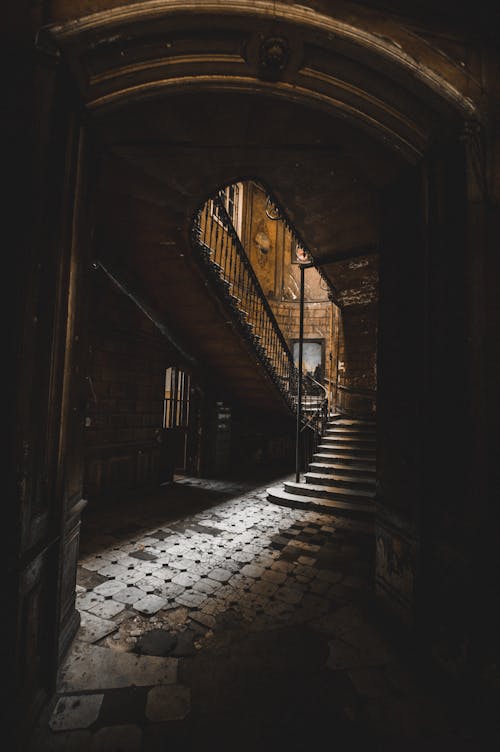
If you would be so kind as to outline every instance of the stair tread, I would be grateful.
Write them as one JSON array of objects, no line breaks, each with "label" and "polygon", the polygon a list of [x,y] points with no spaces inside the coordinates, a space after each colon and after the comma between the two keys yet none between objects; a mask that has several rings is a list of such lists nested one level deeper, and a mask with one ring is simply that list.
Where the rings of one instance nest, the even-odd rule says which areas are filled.
[{"label": "stair tread", "polygon": [[352,437],[367,435],[371,439],[376,440],[376,435],[375,430],[371,431],[367,428],[357,431],[356,431],[351,428],[343,428],[339,425],[338,428],[327,428],[325,433],[329,436],[354,436]]},{"label": "stair tread", "polygon": [[339,445],[333,446],[331,445],[319,444],[317,448],[321,451],[340,452],[346,452],[350,454],[347,456],[356,456],[371,457],[375,458],[376,452],[370,448],[354,447],[345,446]]},{"label": "stair tread", "polygon": [[364,503],[355,504],[351,502],[345,502],[338,500],[333,500],[321,498],[317,498],[310,496],[303,496],[287,492],[280,487],[267,488],[267,494],[275,498],[279,498],[290,502],[298,506],[316,507],[324,509],[335,510],[343,510],[351,512],[362,512],[368,514],[374,514],[374,509],[373,505]]},{"label": "stair tread", "polygon": [[345,445],[349,447],[355,446],[360,443],[363,444],[369,444],[368,448],[372,449],[376,447],[376,441],[371,441],[364,439],[349,439],[344,437],[336,436],[327,436],[323,435],[321,438],[322,443],[327,441],[328,445],[335,444],[340,444]]},{"label": "stair tread", "polygon": [[[309,466],[314,468],[313,472],[317,469],[345,470],[359,470],[367,473],[374,476],[376,471],[375,467],[371,468],[364,465],[359,466],[351,464],[346,464],[342,465],[337,463],[316,462],[312,461]],[[359,477],[357,474],[355,477]]]},{"label": "stair tread", "polygon": [[359,426],[374,427],[377,423],[373,420],[362,420],[343,418],[332,420],[330,417],[329,421],[329,425],[334,426],[352,426],[350,425]]},{"label": "stair tread", "polygon": [[321,438],[321,442],[330,444],[333,443],[344,443],[350,446],[356,446],[360,444],[365,446],[369,448],[376,447],[376,439],[374,439],[363,437],[346,437],[338,435],[327,434],[323,434]]},{"label": "stair tread", "polygon": [[323,459],[332,460],[344,460],[348,459],[354,462],[371,462],[375,470],[375,457],[369,457],[353,455],[352,454],[347,456],[331,454],[327,454],[320,452],[314,453],[313,460],[317,459],[319,460]]},{"label": "stair tread", "polygon": [[302,488],[310,492],[315,492],[323,494],[330,493],[354,498],[358,498],[362,497],[367,498],[373,498],[374,494],[374,490],[351,489],[337,486],[332,486],[298,483],[290,481],[291,482],[285,482],[285,487]]},{"label": "stair tread", "polygon": [[309,471],[304,474],[306,478],[327,480],[340,483],[349,482],[375,486],[375,477],[369,478],[365,478],[354,475],[339,475],[324,473],[320,473],[312,471]]}]

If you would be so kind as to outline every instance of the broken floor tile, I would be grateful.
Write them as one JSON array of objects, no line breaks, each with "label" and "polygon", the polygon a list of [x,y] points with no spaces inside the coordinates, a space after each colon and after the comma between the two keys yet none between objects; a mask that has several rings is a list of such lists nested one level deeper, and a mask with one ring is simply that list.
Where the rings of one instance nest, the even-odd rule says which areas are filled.
[{"label": "broken floor tile", "polygon": [[133,585],[143,578],[144,574],[145,573],[137,571],[134,569],[130,570],[126,570],[126,574],[120,574],[116,577],[116,581],[122,583],[123,586]]},{"label": "broken floor tile", "polygon": [[80,561],[80,565],[86,570],[96,572],[100,569],[102,569],[105,565],[109,563],[105,560],[101,558],[92,557],[90,558],[84,559]]},{"label": "broken floor tile", "polygon": [[106,600],[96,604],[89,609],[88,608],[88,612],[99,617],[103,619],[110,619],[120,613],[125,608],[124,604],[111,600]]},{"label": "broken floor tile", "polygon": [[121,603],[130,605],[144,597],[145,597],[146,593],[142,590],[134,586],[123,588],[113,595],[113,599]]},{"label": "broken floor tile", "polygon": [[156,589],[160,589],[165,586],[165,581],[153,575],[149,577],[142,577],[134,583],[136,587],[140,589],[146,593],[152,593]]},{"label": "broken floor tile", "polygon": [[104,598],[110,597],[120,591],[123,587],[122,583],[116,580],[110,580],[103,583],[94,588],[93,592],[96,593]]},{"label": "broken floor tile", "polygon": [[106,577],[115,578],[120,575],[123,577],[127,575],[128,569],[118,564],[114,565],[109,562],[104,562],[102,566],[99,568],[98,573]]},{"label": "broken floor tile", "polygon": [[180,720],[186,717],[190,711],[191,701],[189,688],[181,685],[176,685],[169,687],[156,687],[150,690],[148,694],[146,706],[146,716],[150,721],[157,722]]},{"label": "broken floor tile", "polygon": [[232,576],[233,572],[219,567],[214,569],[207,574],[209,578],[219,582],[226,582]]},{"label": "broken floor tile", "polygon": [[81,594],[77,595],[76,600],[76,607],[79,611],[83,611],[87,610],[96,604],[96,603],[104,601],[104,596],[91,591]]},{"label": "broken floor tile", "polygon": [[150,615],[155,614],[167,604],[167,599],[150,593],[133,604],[133,609],[143,614]]},{"label": "broken floor tile", "polygon": [[174,658],[163,658],[148,656],[139,656],[128,653],[115,651],[111,649],[83,643],[76,643],[70,653],[61,670],[59,691],[67,693],[71,692],[92,691],[128,687],[132,685],[143,686],[162,684],[170,684],[176,682],[178,661]]},{"label": "broken floor tile", "polygon": [[156,561],[157,557],[153,554],[147,551],[141,550],[137,550],[129,553],[129,556],[141,560],[149,562],[152,561]]},{"label": "broken floor tile", "polygon": [[197,581],[193,586],[193,591],[206,594],[212,594],[221,587],[221,583],[207,578],[205,578]]},{"label": "broken floor tile", "polygon": [[187,572],[181,572],[172,578],[172,582],[176,584],[180,585],[184,587],[191,587],[198,581],[199,577],[194,575]]},{"label": "broken floor tile", "polygon": [[69,695],[59,698],[49,722],[49,727],[54,731],[64,731],[89,728],[88,727],[97,720],[104,695],[102,694],[88,694],[84,695]]},{"label": "broken floor tile", "polygon": [[82,612],[81,615],[80,629],[77,635],[78,639],[84,642],[91,643],[95,642],[117,630],[118,626],[115,622],[108,620],[87,612]]},{"label": "broken floor tile", "polygon": [[206,599],[206,595],[188,591],[176,597],[176,603],[192,608],[199,608],[203,604]]}]

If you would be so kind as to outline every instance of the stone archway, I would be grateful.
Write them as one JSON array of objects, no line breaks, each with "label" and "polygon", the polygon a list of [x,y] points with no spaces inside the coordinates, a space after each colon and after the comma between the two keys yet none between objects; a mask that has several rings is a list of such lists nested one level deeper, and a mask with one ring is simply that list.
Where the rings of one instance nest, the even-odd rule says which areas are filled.
[{"label": "stone archway", "polygon": [[[44,28],[38,36],[38,48],[59,60],[59,73],[49,72],[47,79],[65,80],[51,95],[64,120],[74,118],[82,104],[90,133],[95,119],[111,116],[122,118],[127,111],[154,102],[168,102],[174,96],[233,95],[261,97],[305,107],[333,118],[345,132],[353,128],[362,143],[373,139],[384,153],[413,170],[412,186],[418,178],[416,166],[436,139],[449,132],[456,138],[464,120],[481,123],[479,84],[459,65],[397,24],[359,10],[354,24],[347,9],[336,18],[300,6],[263,2],[232,1],[221,3],[164,1],[120,6]],[[83,360],[72,361],[73,348],[81,336],[70,314],[78,285],[73,266],[64,267],[65,280],[56,279],[59,267],[41,294],[58,291],[57,329],[53,331],[54,358],[51,364],[61,382],[56,414],[64,416],[57,446],[50,458],[54,499],[49,501],[58,520],[57,542],[51,545],[49,600],[58,604],[47,617],[59,638],[54,657],[63,653],[76,628],[73,594],[78,506],[81,502],[80,476],[70,450],[61,458],[61,447],[67,447],[69,434],[74,434],[77,446],[80,424],[72,420],[72,410],[81,418],[77,405]],[[71,229],[60,243],[60,257],[69,260],[71,248],[80,270],[85,267],[90,239],[82,240],[78,202],[70,197],[49,219],[55,226],[61,216],[72,216]],[[69,175],[85,176],[92,165],[80,140],[80,149],[69,148],[61,158]],[[290,196],[282,196],[298,228],[305,234],[311,230],[303,207]],[[410,534],[396,530],[392,538],[401,548],[408,540],[409,557],[416,544]],[[191,215],[199,198],[195,195],[183,202],[186,213]],[[70,90],[75,99],[67,110],[60,101]],[[44,572],[50,565],[36,554],[33,560]],[[313,252],[323,247],[319,236],[309,244]],[[327,200],[315,217],[327,215]],[[57,130],[58,115],[47,126]],[[29,616],[35,620],[46,618],[39,612]],[[398,527],[393,518],[385,529]],[[382,564],[395,557],[384,554]],[[68,485],[69,474],[75,482]]]}]

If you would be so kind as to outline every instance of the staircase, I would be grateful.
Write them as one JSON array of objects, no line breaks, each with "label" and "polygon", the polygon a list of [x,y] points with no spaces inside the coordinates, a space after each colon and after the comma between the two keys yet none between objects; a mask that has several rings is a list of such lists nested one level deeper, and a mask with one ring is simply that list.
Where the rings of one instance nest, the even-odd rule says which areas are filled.
[{"label": "staircase", "polygon": [[295,411],[294,396],[297,391],[298,373],[288,346],[223,201],[223,194],[219,192],[206,202],[199,212],[193,225],[191,237],[194,254],[209,285],[225,308],[231,323],[251,351],[291,414]]},{"label": "staircase", "polygon": [[308,470],[304,475],[305,482],[298,483],[290,481],[267,489],[268,499],[274,503],[287,506],[368,519],[373,517],[374,510],[373,501],[375,494],[376,462],[376,430],[374,421],[354,419],[341,415],[334,415],[330,419]]}]

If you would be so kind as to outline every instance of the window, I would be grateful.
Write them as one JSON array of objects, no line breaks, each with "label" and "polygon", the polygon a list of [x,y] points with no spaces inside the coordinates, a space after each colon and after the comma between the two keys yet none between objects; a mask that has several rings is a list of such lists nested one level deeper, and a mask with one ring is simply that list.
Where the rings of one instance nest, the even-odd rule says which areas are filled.
[{"label": "window", "polygon": [[[220,192],[220,196],[229,217],[239,237],[241,238],[242,226],[243,185],[240,183],[234,183],[227,186]],[[215,204],[211,201],[211,214],[220,224],[224,225],[224,222]]]},{"label": "window", "polygon": [[190,398],[190,375],[184,372],[175,367],[166,368],[165,381],[163,424],[163,428],[187,427],[189,418]]}]

